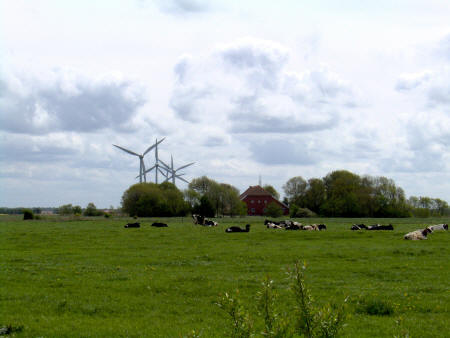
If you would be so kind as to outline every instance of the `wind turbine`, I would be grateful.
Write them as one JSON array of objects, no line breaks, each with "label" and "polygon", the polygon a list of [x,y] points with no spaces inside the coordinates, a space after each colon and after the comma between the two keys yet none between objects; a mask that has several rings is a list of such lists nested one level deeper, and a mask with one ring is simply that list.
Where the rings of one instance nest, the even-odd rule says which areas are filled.
[{"label": "wind turbine", "polygon": [[138,154],[132,151],[117,145],[112,145],[130,154],[138,157],[139,159],[140,164],[139,175],[138,175],[140,183],[142,183],[142,177],[144,177],[144,182],[146,182],[146,173],[144,161],[143,159],[145,155],[149,152],[165,139],[164,137],[163,139],[148,148],[147,149],[143,154]]},{"label": "wind turbine", "polygon": [[190,183],[182,177],[184,174],[177,174],[177,171],[181,170],[194,164],[195,162],[190,163],[182,166],[176,169],[174,169],[173,161],[173,157],[171,154],[171,166],[169,167],[163,163],[166,167],[166,170],[171,173],[171,176],[167,175],[166,181],[167,181],[172,178],[172,182],[175,186],[175,179],[177,178],[187,183]]},{"label": "wind turbine", "polygon": [[167,171],[168,171],[168,166],[162,161],[158,158],[158,144],[162,142],[164,139],[164,137],[161,141],[157,141],[157,138],[154,145],[155,149],[155,164],[149,169],[144,172],[148,173],[155,169],[155,183],[158,184],[158,172],[162,174],[167,180],[168,174],[168,172],[164,173],[161,167]]}]

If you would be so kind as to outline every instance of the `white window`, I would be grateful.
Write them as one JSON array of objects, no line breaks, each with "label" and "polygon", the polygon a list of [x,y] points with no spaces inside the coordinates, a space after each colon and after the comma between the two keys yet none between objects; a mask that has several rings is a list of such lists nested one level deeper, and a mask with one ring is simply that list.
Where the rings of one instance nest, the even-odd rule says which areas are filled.
[{"label": "white window", "polygon": [[258,204],[262,203],[261,202],[261,200],[258,200]]},{"label": "white window", "polygon": [[251,200],[252,205],[254,202],[254,200]]},{"label": "white window", "polygon": [[264,203],[267,204],[267,200],[264,200]]}]

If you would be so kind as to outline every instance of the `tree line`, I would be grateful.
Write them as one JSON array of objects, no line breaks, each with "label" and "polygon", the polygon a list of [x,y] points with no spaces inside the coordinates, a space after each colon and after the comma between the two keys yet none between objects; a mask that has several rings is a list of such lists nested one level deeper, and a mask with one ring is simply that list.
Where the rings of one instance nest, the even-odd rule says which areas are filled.
[{"label": "tree line", "polygon": [[149,183],[139,183],[132,186],[123,193],[122,200],[122,211],[132,216],[146,217],[165,216],[184,216],[190,213],[197,213],[208,217],[245,215],[247,212],[247,208],[244,202],[239,199],[239,190],[230,184],[220,183],[204,176],[199,178],[193,179],[186,190],[180,191],[176,186],[169,182],[165,182],[161,184]]},{"label": "tree line", "polygon": [[446,201],[427,197],[414,197],[406,198],[404,190],[396,185],[393,180],[382,176],[360,176],[344,169],[331,172],[322,178],[312,178],[306,181],[301,175],[289,179],[283,187],[285,194],[285,203],[289,204],[292,216],[297,216],[296,213],[314,213],[321,216],[334,217],[380,217],[441,216],[449,213],[449,207]]}]

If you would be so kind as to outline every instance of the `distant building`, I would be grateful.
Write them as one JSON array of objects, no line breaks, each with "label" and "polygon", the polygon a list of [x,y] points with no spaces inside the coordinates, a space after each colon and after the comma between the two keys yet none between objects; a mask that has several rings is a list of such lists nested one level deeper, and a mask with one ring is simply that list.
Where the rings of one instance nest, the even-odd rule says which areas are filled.
[{"label": "distant building", "polygon": [[250,186],[245,192],[240,195],[240,199],[247,204],[247,215],[264,215],[266,207],[269,203],[273,202],[279,205],[282,209],[284,215],[289,215],[289,207],[283,203],[274,198],[271,194],[262,188],[262,187],[258,185],[256,186]]}]

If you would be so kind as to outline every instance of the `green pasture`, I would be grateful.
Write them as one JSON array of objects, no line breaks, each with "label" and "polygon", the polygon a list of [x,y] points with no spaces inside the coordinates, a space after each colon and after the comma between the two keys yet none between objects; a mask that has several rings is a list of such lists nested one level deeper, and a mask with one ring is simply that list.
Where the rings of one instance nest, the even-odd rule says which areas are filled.
[{"label": "green pasture", "polygon": [[[341,335],[348,337],[393,337],[400,334],[412,337],[450,337],[450,232],[433,232],[426,241],[404,241],[403,234],[430,224],[449,223],[450,219],[307,219],[304,223],[325,223],[329,230],[318,232],[274,230],[265,229],[262,218],[217,219],[220,224],[217,228],[194,226],[189,218],[157,219],[169,224],[169,228],[154,228],[149,226],[155,219],[140,219],[142,228],[125,230],[122,226],[132,219],[61,219],[56,217],[43,220],[24,221],[18,218],[0,216],[0,328],[9,325],[18,329],[13,335],[20,337],[184,337],[195,329],[203,337],[226,337],[230,327],[229,318],[216,304],[221,294],[238,289],[242,301],[256,314],[255,296],[265,275],[273,278],[281,307],[288,309],[292,301],[285,272],[297,260],[307,263],[306,282],[317,303],[341,302],[349,295],[348,308],[350,316]],[[351,223],[394,223],[395,231],[349,231]],[[252,225],[250,233],[225,234],[224,229],[231,225],[244,226],[247,222]],[[391,309],[386,313],[369,309],[372,302]]]}]

